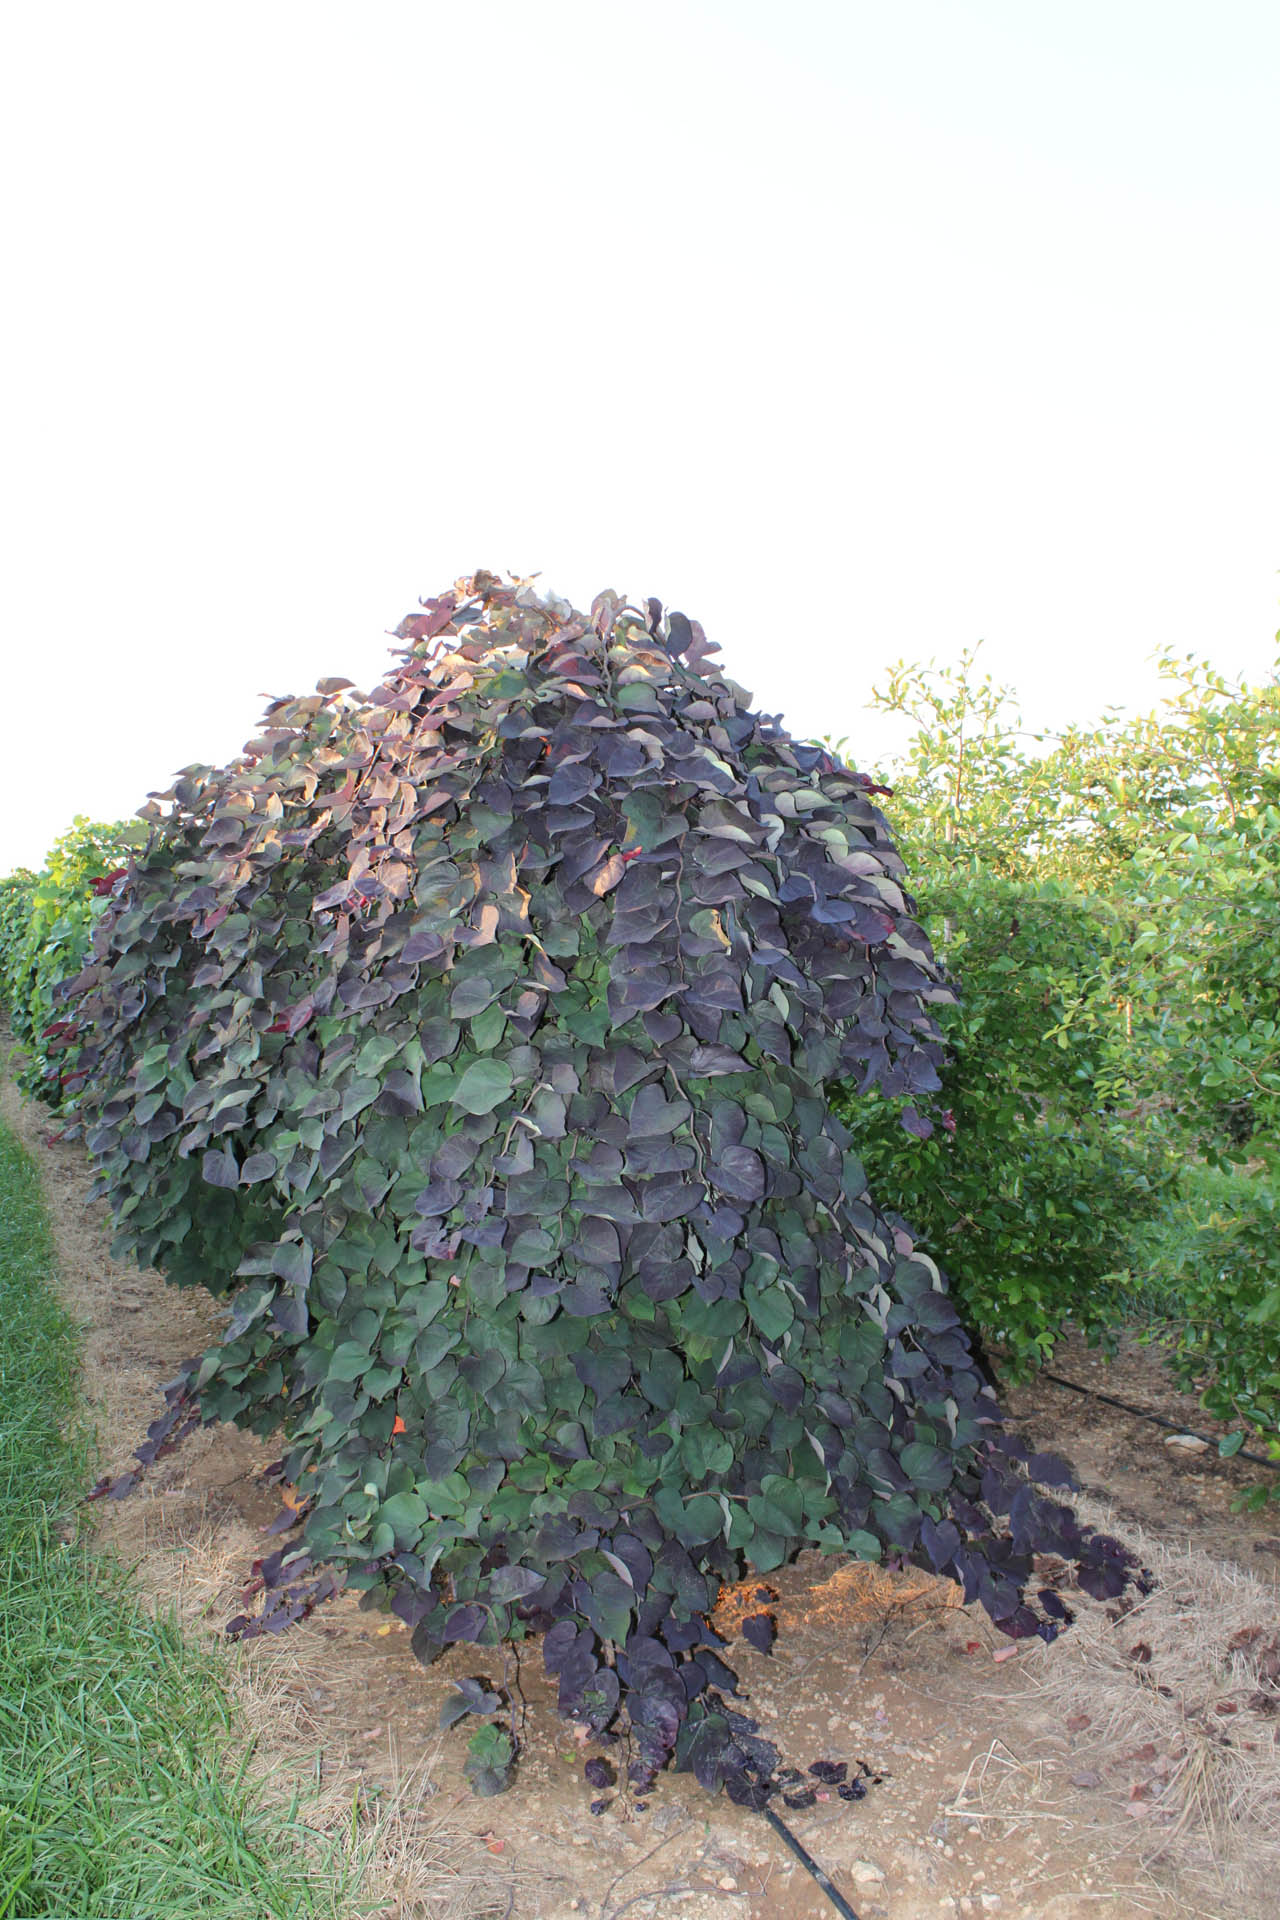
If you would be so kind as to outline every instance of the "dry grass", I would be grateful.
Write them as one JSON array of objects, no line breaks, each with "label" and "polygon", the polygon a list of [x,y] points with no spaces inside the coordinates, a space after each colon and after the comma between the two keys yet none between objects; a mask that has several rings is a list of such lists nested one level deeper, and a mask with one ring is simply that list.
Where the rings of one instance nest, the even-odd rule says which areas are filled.
[{"label": "dry grass", "polygon": [[[1215,1915],[1237,1913],[1253,1919],[1276,1908],[1275,1889],[1280,1870],[1280,1625],[1273,1591],[1236,1566],[1195,1551],[1167,1546],[1131,1527],[1124,1536],[1156,1579],[1153,1591],[1130,1606],[1085,1604],[1072,1631],[1027,1661],[1022,1671],[1039,1707],[1070,1735],[1070,1753],[1046,1772],[1056,1805],[1079,1816],[1082,1799],[1097,1810],[1116,1852],[1168,1885],[1171,1879]],[[1082,1513],[1096,1525],[1106,1525],[1106,1513],[1082,1501]]]},{"label": "dry grass", "polygon": [[[327,1677],[328,1643],[302,1632],[248,1642],[233,1651],[230,1687],[248,1743],[248,1771],[311,1830],[335,1839],[360,1876],[360,1896],[351,1913],[375,1920],[475,1920],[512,1913],[517,1889],[512,1874],[441,1804],[433,1779],[434,1753],[403,1769],[390,1736],[381,1785],[372,1786],[343,1750],[332,1751],[333,1723],[319,1720],[311,1703]],[[245,1568],[262,1543],[214,1494],[181,1478],[139,1501],[134,1578],[155,1604],[174,1611],[193,1639],[210,1633],[236,1608]]]}]

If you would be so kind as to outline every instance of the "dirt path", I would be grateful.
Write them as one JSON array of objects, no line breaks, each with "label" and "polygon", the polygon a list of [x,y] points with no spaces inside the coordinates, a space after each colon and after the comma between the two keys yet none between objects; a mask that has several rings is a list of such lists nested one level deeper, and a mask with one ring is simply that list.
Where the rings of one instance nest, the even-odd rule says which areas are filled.
[{"label": "dirt path", "polygon": [[[1070,1634],[1051,1648],[1010,1647],[942,1581],[809,1556],[768,1580],[777,1595],[778,1643],[769,1659],[738,1643],[732,1655],[764,1732],[799,1769],[821,1760],[868,1766],[881,1780],[857,1801],[815,1781],[816,1802],[785,1816],[864,1920],[921,1920],[993,1913],[1006,1920],[1092,1920],[1105,1903],[1112,1915],[1264,1916],[1252,1898],[1186,1875],[1152,1801],[1136,1821],[1122,1727],[1115,1731],[1116,1764],[1081,1767],[1081,1733],[1039,1689],[1072,1658]],[[641,1811],[617,1798],[593,1817],[579,1747],[558,1715],[535,1648],[507,1673],[524,1699],[523,1754],[514,1790],[496,1800],[471,1800],[460,1776],[466,1735],[435,1732],[450,1678],[483,1672],[500,1681],[495,1655],[458,1647],[430,1671],[417,1665],[402,1626],[344,1596],[296,1631],[262,1648],[300,1740],[319,1740],[333,1764],[354,1767],[374,1794],[423,1768],[435,1809],[445,1808],[493,1862],[491,1897],[453,1910],[531,1920],[617,1920],[667,1914],[706,1920],[828,1920],[832,1907],[760,1818],[703,1793],[688,1776],[664,1776]],[[46,1122],[6,1084],[2,1111],[39,1163],[55,1223],[67,1301],[85,1329],[85,1385],[108,1468],[122,1469],[157,1406],[156,1386],[218,1331],[215,1304],[111,1261],[105,1209],[88,1199],[89,1174],[79,1147],[46,1144]],[[255,1477],[270,1453],[253,1437],[225,1428],[197,1435],[131,1499],[102,1513],[102,1530],[156,1596],[211,1632],[225,1623],[279,1500]],[[1275,1517],[1230,1515],[1230,1497],[1248,1478],[1239,1466],[1171,1459],[1157,1432],[1055,1388],[1013,1396],[1037,1442],[1063,1450],[1120,1515],[1179,1545],[1203,1546],[1271,1579],[1280,1569]],[[1132,1349],[1109,1389],[1203,1426],[1204,1417],[1173,1393],[1150,1353]],[[387,1906],[397,1920],[443,1914],[438,1898]],[[1088,1384],[1093,1357],[1070,1352],[1060,1370]],[[744,1594],[725,1591],[721,1616],[730,1628]]]},{"label": "dirt path", "polygon": [[[1084,1489],[1111,1506],[1118,1526],[1137,1525],[1167,1541],[1188,1541],[1203,1551],[1236,1562],[1261,1580],[1280,1583],[1280,1504],[1253,1513],[1232,1513],[1232,1501],[1255,1482],[1280,1478],[1240,1460],[1221,1461],[1213,1452],[1183,1452],[1161,1428],[1040,1378],[1034,1385],[1006,1391],[1004,1404],[1032,1445],[1049,1446],[1070,1458]],[[1181,1394],[1153,1348],[1130,1336],[1111,1361],[1076,1337],[1060,1344],[1051,1369],[1065,1379],[1187,1426],[1215,1441],[1231,1429],[1201,1409],[1193,1395]]]}]

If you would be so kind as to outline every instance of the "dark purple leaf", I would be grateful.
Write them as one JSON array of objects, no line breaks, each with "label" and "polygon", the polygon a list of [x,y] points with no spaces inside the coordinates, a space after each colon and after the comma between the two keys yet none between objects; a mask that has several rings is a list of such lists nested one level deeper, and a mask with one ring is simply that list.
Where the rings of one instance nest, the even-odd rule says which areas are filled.
[{"label": "dark purple leaf", "polygon": [[742,1623],[742,1634],[749,1644],[762,1654],[771,1654],[776,1635],[776,1623],[772,1615],[763,1612],[746,1617]]},{"label": "dark purple leaf", "polygon": [[1028,1472],[1031,1479],[1041,1485],[1051,1487],[1073,1488],[1077,1485],[1072,1468],[1066,1461],[1050,1453],[1036,1453],[1028,1460]]},{"label": "dark purple leaf", "polygon": [[443,1627],[442,1637],[446,1643],[463,1640],[476,1641],[480,1638],[489,1622],[489,1613],[485,1607],[472,1603],[468,1603],[454,1607],[446,1618]]},{"label": "dark purple leaf", "polygon": [[765,1189],[764,1167],[758,1155],[744,1146],[726,1146],[710,1166],[709,1173],[712,1184],[730,1198],[748,1204],[753,1204],[763,1197]]},{"label": "dark purple leaf", "polygon": [[488,1591],[490,1599],[496,1603],[512,1603],[524,1600],[540,1591],[545,1586],[545,1576],[532,1569],[512,1564],[499,1568],[489,1576]]}]

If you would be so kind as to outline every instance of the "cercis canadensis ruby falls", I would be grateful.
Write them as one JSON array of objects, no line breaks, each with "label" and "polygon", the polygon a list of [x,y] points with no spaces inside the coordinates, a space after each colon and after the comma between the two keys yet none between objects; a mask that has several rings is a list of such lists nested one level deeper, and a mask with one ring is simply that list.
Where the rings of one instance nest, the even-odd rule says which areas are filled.
[{"label": "cercis canadensis ruby falls", "polygon": [[245,1635],[286,1626],[341,1580],[396,1611],[425,1660],[457,1640],[490,1646],[539,1631],[563,1710],[604,1736],[625,1728],[634,1785],[671,1758],[747,1797],[768,1792],[772,1752],[725,1702],[736,1684],[708,1618],[720,1583],[778,1567],[804,1547],[922,1563],[957,1580],[1010,1635],[1052,1634],[1068,1610],[1055,1590],[1027,1591],[1035,1552],[1055,1551],[1092,1592],[1119,1591],[1125,1556],[1042,1488],[1067,1476],[1007,1433],[936,1267],[887,1224],[824,1092],[833,1081],[919,1098],[906,1124],[925,1129],[941,1054],[932,1011],[950,993],[918,924],[871,781],[752,709],[695,621],[600,594],[588,613],[480,573],[404,620],[389,676],[368,696],[337,680],[270,706],[262,733],[225,769],[192,768],[152,804],[152,844],[115,886],[73,998],[88,1076],[79,1114],[123,1252],[228,1297],[226,1332],[173,1383],[142,1465],[196,1419],[285,1435],[283,1544],[256,1569],[263,1606],[233,1623]]}]

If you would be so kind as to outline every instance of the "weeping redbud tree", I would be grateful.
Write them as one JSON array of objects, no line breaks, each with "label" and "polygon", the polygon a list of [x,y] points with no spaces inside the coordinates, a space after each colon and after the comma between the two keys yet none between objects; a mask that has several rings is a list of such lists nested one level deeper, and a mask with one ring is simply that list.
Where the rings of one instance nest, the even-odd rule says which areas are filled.
[{"label": "weeping redbud tree", "polygon": [[[823,1088],[835,1079],[925,1097],[939,1084],[934,1006],[948,995],[902,887],[901,865],[867,779],[753,711],[695,622],[601,594],[588,615],[481,573],[403,621],[395,667],[368,697],[337,680],[269,708],[265,730],[228,769],[189,768],[154,813],[152,845],[120,881],[75,994],[82,1040],[80,1114],[123,1251],[229,1299],[226,1333],[183,1371],[138,1458],[144,1466],[198,1421],[285,1435],[284,1473],[298,1491],[298,1527],[258,1571],[263,1608],[232,1623],[239,1633],[279,1629],[342,1581],[406,1620],[424,1660],[457,1640],[490,1646],[539,1631],[563,1710],[602,1734],[625,1726],[640,1786],[671,1756],[746,1798],[768,1791],[770,1752],[723,1702],[734,1683],[708,1619],[720,1582],[776,1568],[803,1548],[922,1563],[957,1579],[1009,1634],[1052,1633],[1067,1611],[1054,1590],[1028,1595],[1033,1552],[1054,1549],[1099,1593],[1123,1584],[1122,1556],[1034,1483],[1060,1484],[1060,1469],[1007,1436],[937,1269],[885,1222]],[[501,1785],[502,1751],[479,1784]]]}]

